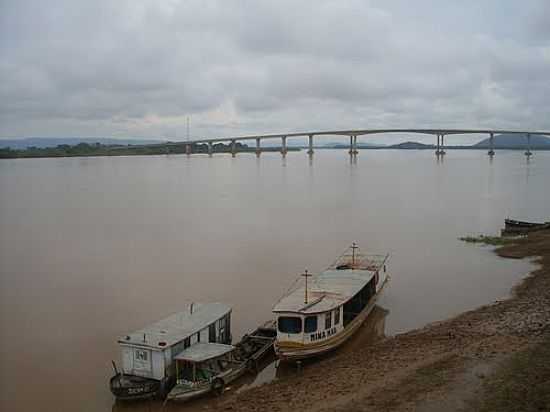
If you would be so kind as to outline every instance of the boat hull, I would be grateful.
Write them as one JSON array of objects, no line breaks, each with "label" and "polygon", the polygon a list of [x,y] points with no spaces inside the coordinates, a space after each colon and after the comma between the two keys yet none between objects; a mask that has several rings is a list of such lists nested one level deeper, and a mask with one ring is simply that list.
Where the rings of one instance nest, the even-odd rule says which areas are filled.
[{"label": "boat hull", "polygon": [[134,400],[146,399],[154,397],[160,393],[161,385],[160,381],[131,375],[121,374],[120,373],[113,376],[110,381],[110,389],[117,400],[125,401]]},{"label": "boat hull", "polygon": [[336,349],[348,340],[361,326],[365,321],[375,306],[377,301],[389,279],[387,276],[383,284],[365,308],[340,332],[328,339],[320,342],[305,344],[294,342],[282,342],[276,341],[274,346],[276,355],[281,361],[288,362],[296,361],[323,355]]}]

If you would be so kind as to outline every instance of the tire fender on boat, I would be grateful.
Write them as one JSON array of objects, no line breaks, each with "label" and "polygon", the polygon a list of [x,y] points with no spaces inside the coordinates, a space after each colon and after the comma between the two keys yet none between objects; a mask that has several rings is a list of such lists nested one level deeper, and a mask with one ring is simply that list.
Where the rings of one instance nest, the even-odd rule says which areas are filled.
[{"label": "tire fender on boat", "polygon": [[216,378],[212,381],[211,385],[211,389],[215,395],[220,396],[223,394],[225,386],[224,380],[220,378]]},{"label": "tire fender on boat", "polygon": [[246,368],[247,370],[252,372],[257,373],[257,366],[256,362],[252,359],[248,359],[246,362]]}]

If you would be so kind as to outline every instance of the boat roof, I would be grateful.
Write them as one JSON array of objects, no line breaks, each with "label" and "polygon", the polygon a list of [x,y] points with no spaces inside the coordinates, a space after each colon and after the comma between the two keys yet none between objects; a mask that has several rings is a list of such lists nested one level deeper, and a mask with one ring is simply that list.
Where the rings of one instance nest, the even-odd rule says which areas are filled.
[{"label": "boat roof", "polygon": [[118,342],[121,344],[145,347],[161,350],[171,346],[198,332],[219,319],[231,312],[231,307],[223,303],[190,303],[185,311],[175,313],[150,325],[130,333],[119,338]]},{"label": "boat roof", "polygon": [[230,345],[215,343],[197,343],[177,354],[174,358],[178,360],[183,360],[197,363],[224,355],[230,352],[236,348],[232,345]]},{"label": "boat roof", "polygon": [[273,307],[273,313],[288,312],[306,314],[320,313],[335,309],[349,300],[366,285],[385,263],[388,256],[376,255],[356,255],[351,259],[349,253],[344,253],[326,270],[311,279],[311,284],[308,288],[308,304],[304,303],[305,287],[302,286],[289,292]]}]

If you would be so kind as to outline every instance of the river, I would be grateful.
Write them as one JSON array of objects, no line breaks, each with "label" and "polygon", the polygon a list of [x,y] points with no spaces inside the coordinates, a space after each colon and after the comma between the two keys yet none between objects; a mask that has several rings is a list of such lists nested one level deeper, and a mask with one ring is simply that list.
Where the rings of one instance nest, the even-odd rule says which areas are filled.
[{"label": "river", "polygon": [[391,253],[388,269],[392,278],[379,304],[385,312],[385,335],[410,330],[509,295],[512,286],[532,268],[531,262],[500,259],[489,248],[459,242],[458,236],[483,233],[498,234],[505,217],[538,220],[550,220],[550,153],[538,151],[528,163],[521,151],[499,151],[491,162],[484,151],[449,151],[442,161],[437,161],[432,151],[364,150],[353,163],[344,150],[317,150],[311,162],[303,151],[289,153],[285,160],[277,153],[265,153],[258,159],[252,154],[203,156],[155,156],[0,160],[0,409],[6,411],[109,411],[114,403],[108,388],[112,359],[119,361],[116,337],[181,309],[189,301],[223,301],[233,306],[233,339],[270,318],[271,307],[304,269],[318,273],[354,241],[366,253]]}]

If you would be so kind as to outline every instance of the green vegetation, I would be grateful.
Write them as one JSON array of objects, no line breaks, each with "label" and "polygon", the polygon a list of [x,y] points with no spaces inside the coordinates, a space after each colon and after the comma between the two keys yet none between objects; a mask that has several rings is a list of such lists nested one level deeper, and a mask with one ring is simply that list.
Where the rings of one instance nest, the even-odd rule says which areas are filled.
[{"label": "green vegetation", "polygon": [[469,243],[478,243],[488,245],[493,245],[498,246],[513,243],[518,239],[511,237],[490,236],[482,235],[478,236],[470,236],[460,237],[459,240]]},{"label": "green vegetation", "polygon": [[[81,143],[74,145],[59,145],[55,147],[40,148],[36,147],[29,147],[25,149],[0,148],[0,158],[33,158],[56,157],[97,156],[114,156],[176,154],[182,154],[186,153],[185,143],[179,144],[167,144],[133,145],[108,145],[97,143],[93,144],[85,143]],[[214,153],[226,153],[231,151],[231,147],[229,144],[215,143],[212,148]],[[191,153],[208,153],[208,144],[191,144]],[[237,142],[236,147],[237,152],[254,152],[256,149]],[[264,147],[261,151],[280,151],[279,147]],[[288,148],[289,151],[300,150],[296,148]]]},{"label": "green vegetation", "polygon": [[492,375],[484,382],[484,394],[475,406],[475,410],[480,412],[537,411],[550,411],[550,336],[546,336],[542,342],[530,348],[517,353],[507,361]]}]

